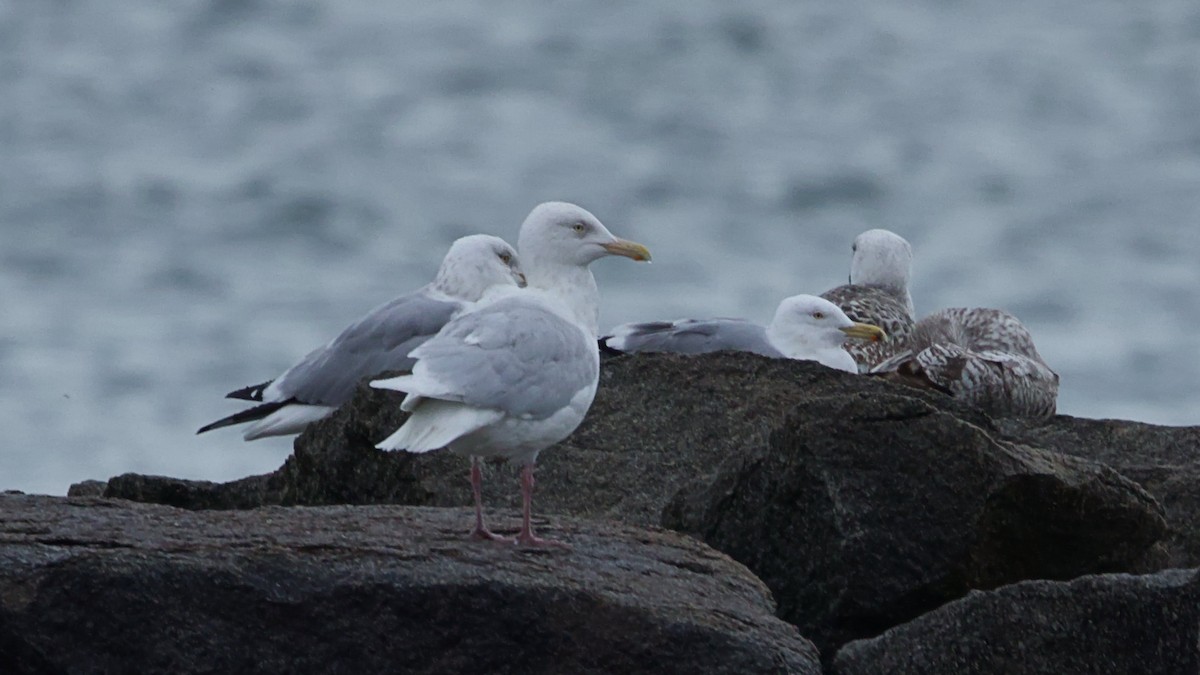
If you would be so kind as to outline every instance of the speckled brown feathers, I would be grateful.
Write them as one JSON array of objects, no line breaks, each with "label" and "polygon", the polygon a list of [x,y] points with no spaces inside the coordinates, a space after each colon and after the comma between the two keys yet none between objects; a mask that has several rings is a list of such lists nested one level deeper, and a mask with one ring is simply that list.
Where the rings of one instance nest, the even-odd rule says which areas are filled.
[{"label": "speckled brown feathers", "polygon": [[912,334],[910,349],[899,353],[877,366],[871,371],[910,384],[921,384],[937,388],[972,404],[997,417],[1048,417],[1055,414],[1059,377],[1044,361],[1037,351],[1029,332],[1016,317],[1002,310],[985,308],[950,308],[935,313],[917,323]]},{"label": "speckled brown feathers", "polygon": [[821,296],[839,306],[852,321],[877,325],[886,332],[887,336],[883,341],[869,342],[858,340],[846,340],[844,347],[859,365],[860,371],[866,371],[908,347],[914,326],[914,320],[903,298],[893,291],[879,287],[847,284],[831,289]]},{"label": "speckled brown feathers", "polygon": [[872,229],[858,235],[852,243],[849,282],[825,292],[821,296],[837,305],[854,321],[878,326],[887,333],[887,339],[875,342],[846,341],[843,346],[855,360],[861,372],[865,372],[907,347],[915,319],[912,300],[908,288],[911,275],[912,247],[903,237],[884,229]]}]

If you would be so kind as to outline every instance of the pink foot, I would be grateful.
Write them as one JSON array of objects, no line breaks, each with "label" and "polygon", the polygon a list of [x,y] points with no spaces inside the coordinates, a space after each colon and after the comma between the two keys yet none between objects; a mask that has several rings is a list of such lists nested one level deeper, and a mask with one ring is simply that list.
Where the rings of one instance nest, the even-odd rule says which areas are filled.
[{"label": "pink foot", "polygon": [[470,533],[469,538],[473,540],[486,541],[509,544],[515,542],[515,539],[496,534],[485,527],[481,529],[477,528]]},{"label": "pink foot", "polygon": [[530,532],[522,532],[517,536],[515,541],[518,546],[528,547],[549,548],[555,548],[569,551],[573,548],[568,544],[561,541],[541,538],[536,536]]}]

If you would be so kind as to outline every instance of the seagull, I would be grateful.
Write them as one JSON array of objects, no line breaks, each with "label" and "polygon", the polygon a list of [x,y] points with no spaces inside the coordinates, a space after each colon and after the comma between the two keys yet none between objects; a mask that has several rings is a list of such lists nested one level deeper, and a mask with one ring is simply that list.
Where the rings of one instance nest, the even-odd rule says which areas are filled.
[{"label": "seagull", "polygon": [[472,306],[488,289],[499,286],[518,287],[527,284],[515,249],[501,238],[482,234],[463,237],[452,243],[432,283],[383,304],[349,326],[328,344],[315,350],[273,380],[231,392],[226,397],[261,403],[200,428],[197,433],[253,421],[244,434],[244,440],[299,433],[309,424],[327,416],[352,397],[359,380],[386,371],[409,371],[415,361],[407,355],[416,347],[436,334],[446,323]]},{"label": "seagull", "polygon": [[916,323],[910,347],[876,366],[871,372],[909,384],[935,388],[978,407],[994,417],[1049,417],[1055,415],[1059,377],[1044,361],[1034,345],[1031,334],[1015,316],[997,308],[945,308]]},{"label": "seagull", "polygon": [[877,325],[887,333],[888,339],[872,343],[846,342],[845,348],[859,365],[859,370],[864,372],[907,345],[916,319],[909,287],[912,258],[912,246],[903,238],[885,229],[872,229],[858,235],[852,245],[852,256],[849,283],[826,291],[822,297],[838,305],[852,320]]},{"label": "seagull", "polygon": [[594,398],[599,378],[599,355],[595,336],[599,294],[588,264],[608,255],[624,256],[637,261],[650,261],[650,253],[643,245],[613,236],[595,216],[577,205],[550,201],[535,207],[521,226],[518,244],[529,282],[527,289],[494,289],[474,309],[451,320],[437,335],[410,353],[416,362],[410,374],[371,382],[372,387],[406,392],[400,408],[411,414],[402,426],[376,446],[381,449],[422,453],[444,448],[472,457],[471,476],[475,509],[474,539],[511,541],[490,531],[483,522],[480,458],[497,457],[521,462],[522,526],[514,541],[519,545],[567,547],[562,543],[536,537],[530,524],[535,462],[540,452],[566,438],[582,421]]},{"label": "seagull", "polygon": [[624,352],[665,352],[696,354],[727,350],[750,352],[770,357],[817,361],[830,368],[857,373],[859,368],[849,353],[842,348],[843,341],[849,338],[878,341],[886,337],[884,331],[873,325],[854,322],[836,305],[822,298],[804,294],[788,297],[780,303],[770,324],[765,326],[742,319],[725,318],[703,319],[685,319],[673,321],[623,324],[613,329],[612,334],[601,339],[603,347]]}]

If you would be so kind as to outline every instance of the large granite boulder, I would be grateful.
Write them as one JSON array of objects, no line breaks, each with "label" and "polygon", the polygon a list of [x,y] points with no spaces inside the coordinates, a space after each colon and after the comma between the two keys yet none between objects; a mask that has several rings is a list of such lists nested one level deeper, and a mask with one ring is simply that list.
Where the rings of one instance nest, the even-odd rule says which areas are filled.
[{"label": "large granite boulder", "polygon": [[[534,512],[669,527],[692,533],[747,564],[775,591],[782,615],[799,626],[829,654],[843,641],[874,635],[977,588],[989,588],[1027,578],[1065,579],[1094,572],[1158,570],[1166,561],[1157,543],[1167,532],[1161,507],[1139,487],[1101,464],[1059,453],[940,393],[834,371],[815,364],[727,353],[695,357],[644,355],[607,359],[595,404],[577,433],[541,457]],[[361,387],[353,401],[297,438],[294,454],[278,472],[229,484],[208,484],[140,476],[117,477],[104,488],[107,496],[163,501],[190,508],[242,508],[259,504],[403,504],[461,507],[470,503],[466,459],[447,453],[382,453],[372,446],[402,423],[398,394]],[[519,505],[514,466],[492,467],[485,484],[485,504],[508,514]]]},{"label": "large granite boulder", "polygon": [[467,540],[462,533],[472,517],[467,510],[400,507],[267,508],[242,511],[194,511],[100,499],[0,496],[0,672],[13,675],[63,672],[214,673],[466,673],[820,673],[815,648],[775,616],[768,590],[739,564],[693,540],[670,532],[557,518],[544,529],[572,543],[572,551],[518,549],[512,546]]},{"label": "large granite boulder", "polygon": [[1002,428],[1007,435],[1027,443],[1103,463],[1140,484],[1163,505],[1171,528],[1168,544],[1170,567],[1200,567],[1200,427],[1171,427],[1120,420],[1095,420],[1063,415],[1043,422],[1019,423],[1004,420]]},{"label": "large granite boulder", "polygon": [[924,613],[975,588],[988,588],[1029,578],[1067,579],[1087,573],[1154,569],[1161,562],[1152,546],[1167,532],[1158,504],[1136,485],[1103,465],[998,440],[986,430],[925,402],[887,391],[868,396],[810,398],[771,438],[767,451],[730,461],[716,479],[679,492],[663,520],[666,526],[692,533],[747,565],[774,590],[781,616],[796,624],[828,654],[846,640],[869,636]]},{"label": "large granite boulder", "polygon": [[1059,675],[1125,673],[1157,673],[1167,675],[1193,675],[1200,672],[1200,575],[1194,570],[1171,570],[1145,576],[1107,575],[1083,577],[1070,582],[1028,581],[988,592],[979,591],[872,639],[850,642],[837,653],[833,671],[839,675],[863,675],[903,673],[914,675],[988,675],[1000,673]]}]

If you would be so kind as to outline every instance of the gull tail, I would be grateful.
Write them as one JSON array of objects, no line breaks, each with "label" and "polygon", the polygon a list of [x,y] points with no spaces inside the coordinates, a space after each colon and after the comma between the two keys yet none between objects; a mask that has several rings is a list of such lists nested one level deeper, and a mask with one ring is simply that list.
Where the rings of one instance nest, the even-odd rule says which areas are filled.
[{"label": "gull tail", "polygon": [[294,402],[292,401],[285,401],[281,402],[271,402],[249,408],[213,422],[200,428],[196,433],[201,434],[216,429],[248,422],[259,420]]},{"label": "gull tail", "polygon": [[236,413],[202,427],[195,433],[200,434],[216,429],[251,422],[255,422],[244,432],[244,439],[248,441],[270,436],[297,434],[309,424],[325,417],[334,411],[335,407],[303,404],[291,399],[287,401],[264,403]]},{"label": "gull tail", "polygon": [[423,453],[443,448],[455,440],[500,419],[504,415],[499,411],[474,408],[460,403],[433,399],[424,399],[402,426],[375,447],[384,450],[404,450],[414,453]]},{"label": "gull tail", "polygon": [[613,328],[611,334],[600,338],[600,344],[602,351],[606,350],[611,353],[625,353],[648,350],[653,352],[655,347],[661,347],[671,331],[677,328],[677,322],[659,321],[623,324]]},{"label": "gull tail", "polygon": [[328,406],[294,403],[279,409],[264,417],[246,429],[243,440],[250,441],[265,437],[297,434],[301,432],[310,424],[326,417],[337,409],[332,406]]}]

